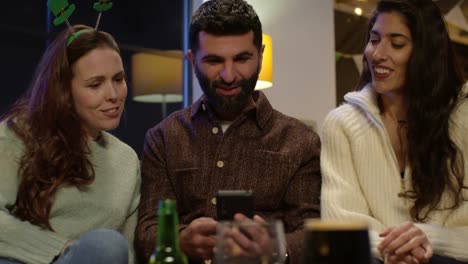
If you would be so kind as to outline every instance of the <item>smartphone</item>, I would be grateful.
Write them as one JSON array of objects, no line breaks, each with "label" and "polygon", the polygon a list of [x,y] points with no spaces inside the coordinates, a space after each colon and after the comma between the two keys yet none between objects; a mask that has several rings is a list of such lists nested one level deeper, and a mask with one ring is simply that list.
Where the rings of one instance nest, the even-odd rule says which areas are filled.
[{"label": "smartphone", "polygon": [[254,214],[254,198],[252,190],[219,190],[216,195],[216,203],[217,217],[218,221],[229,220],[233,220],[234,215],[237,213],[241,213],[245,215],[250,218],[252,218]]}]

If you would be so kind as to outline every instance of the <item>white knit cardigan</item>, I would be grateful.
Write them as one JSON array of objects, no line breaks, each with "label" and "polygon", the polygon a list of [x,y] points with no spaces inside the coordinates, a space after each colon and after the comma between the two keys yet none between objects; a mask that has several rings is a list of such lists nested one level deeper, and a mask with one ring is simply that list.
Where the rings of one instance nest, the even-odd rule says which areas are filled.
[{"label": "white knit cardigan", "polygon": [[[378,235],[384,228],[394,226],[406,221],[412,221],[409,212],[412,201],[398,196],[402,187],[402,181],[397,160],[380,116],[377,100],[377,95],[369,85],[360,91],[348,93],[345,97],[346,103],[331,111],[326,118],[323,125],[322,138],[321,168],[323,176],[321,199],[322,219],[357,220],[366,220],[369,224],[371,245],[373,256],[380,258],[377,247],[382,239]],[[468,261],[468,202],[464,201],[458,208],[451,210],[439,210],[430,212],[429,221],[425,223],[416,223],[428,237],[436,254],[450,257],[463,261]],[[463,153],[465,174],[464,183],[468,187],[468,100],[466,99],[459,103],[451,117],[450,130],[450,136]],[[411,190],[411,171],[407,166],[404,173],[404,185],[406,190]],[[441,205],[447,204],[450,200],[444,195]],[[468,191],[464,190],[464,197],[468,198]],[[468,94],[468,87],[464,86],[464,92]]]}]

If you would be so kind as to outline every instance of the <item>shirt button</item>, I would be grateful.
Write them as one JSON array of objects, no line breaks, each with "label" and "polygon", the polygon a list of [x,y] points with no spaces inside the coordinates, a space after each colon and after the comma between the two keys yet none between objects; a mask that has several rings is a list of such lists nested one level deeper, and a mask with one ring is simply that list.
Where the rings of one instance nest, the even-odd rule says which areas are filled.
[{"label": "shirt button", "polygon": [[222,161],[218,161],[217,163],[217,167],[222,168],[224,166],[224,162]]},{"label": "shirt button", "polygon": [[213,127],[212,129],[212,133],[216,135],[219,131],[220,130],[216,127]]},{"label": "shirt button", "polygon": [[216,205],[216,201],[217,202],[216,198],[212,198],[211,201],[212,204],[215,205]]}]

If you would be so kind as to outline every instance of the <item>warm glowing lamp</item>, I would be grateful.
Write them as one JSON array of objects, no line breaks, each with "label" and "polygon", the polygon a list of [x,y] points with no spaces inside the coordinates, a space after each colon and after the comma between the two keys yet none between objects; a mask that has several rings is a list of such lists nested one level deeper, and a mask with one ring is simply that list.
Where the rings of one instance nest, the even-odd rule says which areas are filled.
[{"label": "warm glowing lamp", "polygon": [[133,101],[155,103],[161,103],[163,116],[166,117],[166,103],[180,102],[183,100],[182,91],[182,51],[162,51],[155,53],[137,53],[132,56],[132,70],[131,68],[132,91]]},{"label": "warm glowing lamp", "polygon": [[271,36],[265,34],[264,33],[262,37],[263,39],[263,43],[265,46],[263,54],[262,68],[260,72],[258,80],[256,84],[255,90],[259,90],[268,88],[272,87],[273,83],[272,84],[273,76],[272,78],[273,72],[273,61],[272,56],[273,58],[272,45],[272,40]]},{"label": "warm glowing lamp", "polygon": [[357,16],[361,16],[363,12],[363,11],[360,7],[356,7],[354,10],[354,12]]}]

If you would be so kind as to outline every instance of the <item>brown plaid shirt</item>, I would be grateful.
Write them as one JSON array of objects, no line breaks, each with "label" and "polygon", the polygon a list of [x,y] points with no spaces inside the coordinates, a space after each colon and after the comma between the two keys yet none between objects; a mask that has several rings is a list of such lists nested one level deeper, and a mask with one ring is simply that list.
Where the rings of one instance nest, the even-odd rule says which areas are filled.
[{"label": "brown plaid shirt", "polygon": [[216,217],[216,207],[212,201],[218,189],[236,189],[253,190],[255,199],[255,213],[266,219],[281,219],[284,223],[291,263],[300,263],[302,258],[303,228],[303,219],[319,217],[320,213],[319,201],[321,182],[319,154],[320,154],[320,140],[317,134],[303,123],[274,110],[262,92],[254,92],[255,104],[244,111],[229,127],[224,133],[204,97],[185,109],[176,112],[147,132],[142,161],[142,193],[135,244],[140,260],[146,263],[155,247],[157,228],[157,201],[164,198],[176,198],[181,229],[193,220],[200,217]]}]

